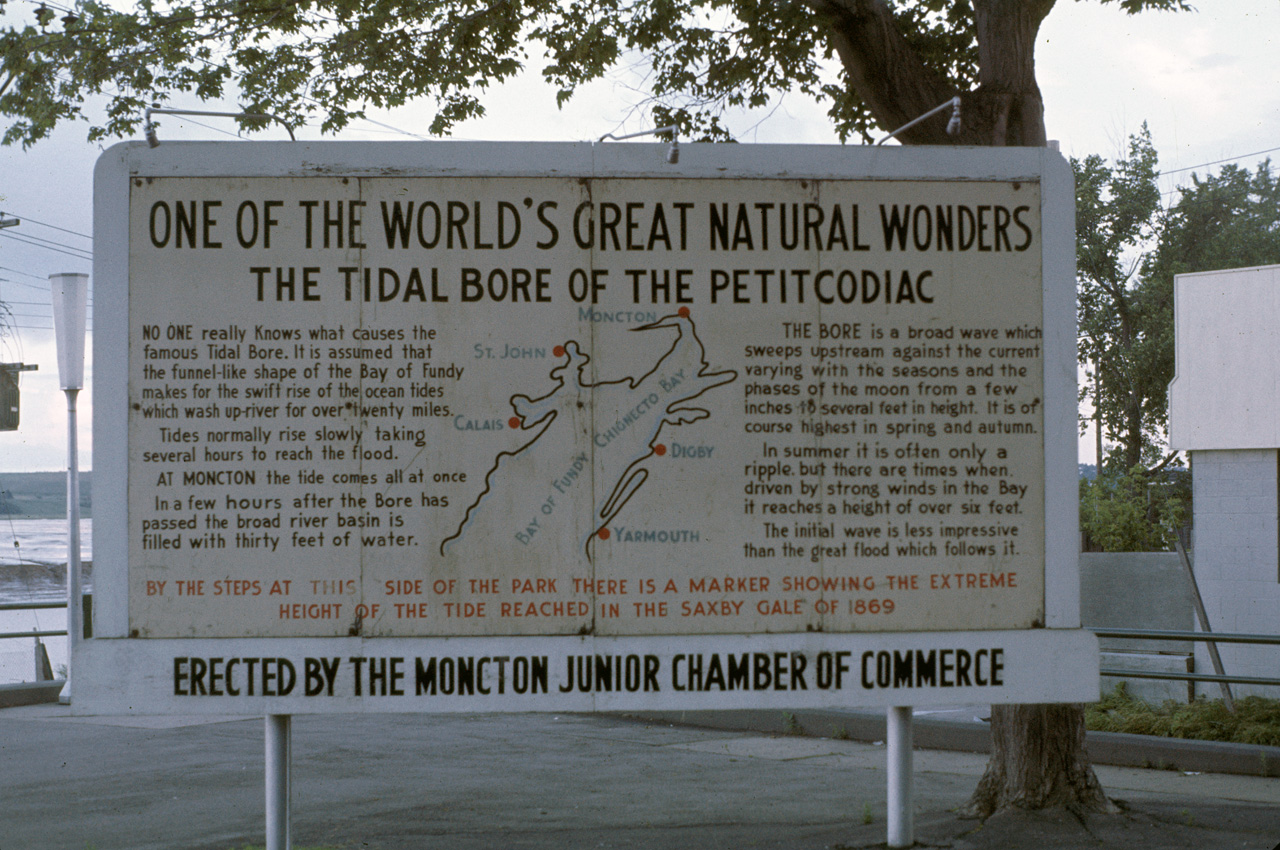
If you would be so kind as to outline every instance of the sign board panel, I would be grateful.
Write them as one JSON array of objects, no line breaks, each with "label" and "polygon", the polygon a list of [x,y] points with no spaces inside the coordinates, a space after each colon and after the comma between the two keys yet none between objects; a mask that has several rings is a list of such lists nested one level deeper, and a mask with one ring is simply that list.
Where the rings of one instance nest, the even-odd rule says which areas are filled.
[{"label": "sign board panel", "polygon": [[8,364],[0,364],[0,430],[10,431],[18,428],[20,416],[20,394],[16,370],[11,370]]},{"label": "sign board panel", "polygon": [[[402,674],[429,659],[543,658],[546,675],[598,654],[675,683],[689,658],[777,659],[801,680],[860,652],[962,651],[975,664],[1060,638],[1090,644],[1075,628],[1074,505],[1074,383],[1070,178],[1051,153],[688,146],[671,166],[649,145],[121,145],[105,154],[98,171],[98,291],[113,293],[111,312],[97,316],[99,368],[97,456],[119,499],[96,528],[99,576],[116,577],[97,626],[85,653],[141,654],[154,706],[224,705],[243,699],[205,693],[217,658],[286,658],[303,682],[308,665],[339,658],[351,689],[375,658],[398,659]],[[714,696],[622,690],[607,703],[718,705]],[[1006,664],[979,702],[1016,700],[1030,666],[1005,677]],[[1086,651],[1060,698],[1096,689],[1096,657]],[[290,710],[348,710],[368,692],[338,690]],[[817,684],[786,699],[898,700]],[[434,710],[471,701],[369,700],[371,710]],[[956,701],[955,686],[923,682],[910,702]],[[561,708],[561,701],[507,696],[501,709]]]}]

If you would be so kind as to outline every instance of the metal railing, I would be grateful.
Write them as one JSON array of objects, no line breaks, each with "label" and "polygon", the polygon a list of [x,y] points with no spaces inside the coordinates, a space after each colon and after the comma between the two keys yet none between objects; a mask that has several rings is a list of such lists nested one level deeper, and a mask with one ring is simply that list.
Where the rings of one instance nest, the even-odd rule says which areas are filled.
[{"label": "metal railing", "polygon": [[[1194,631],[1151,630],[1114,628],[1090,629],[1100,638],[1112,638],[1181,641],[1195,641],[1211,643],[1235,643],[1280,646],[1280,635],[1267,635]],[[1217,683],[1221,685],[1240,684],[1280,687],[1280,678],[1237,676],[1221,674],[1159,672],[1124,670],[1113,668],[1100,668],[1101,675],[1111,677]]]},{"label": "metal railing", "polygon": [[[0,611],[27,610],[66,609],[68,604],[66,601],[53,601],[49,602],[34,602],[0,603]],[[67,636],[67,629],[59,630],[36,630],[17,632],[0,632],[0,639],[10,639],[40,637]]]},{"label": "metal railing", "polygon": [[[0,632],[0,639],[18,639],[35,638],[33,659],[34,665],[34,683],[43,685],[51,681],[57,681],[57,677],[51,666],[47,652],[40,638],[47,637],[61,637],[69,635],[67,629],[33,629],[26,631]],[[0,603],[0,611],[28,611],[58,609],[67,609],[68,601],[50,601],[48,602],[12,602]],[[91,607],[91,597],[85,596],[84,622],[89,622]]]}]

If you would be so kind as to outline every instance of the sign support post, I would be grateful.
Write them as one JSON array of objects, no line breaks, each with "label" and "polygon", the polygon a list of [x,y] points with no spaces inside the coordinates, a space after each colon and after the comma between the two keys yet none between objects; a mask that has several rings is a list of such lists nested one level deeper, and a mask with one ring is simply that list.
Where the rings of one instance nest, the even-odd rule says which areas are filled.
[{"label": "sign support post", "polygon": [[[67,488],[68,541],[67,554],[67,637],[69,650],[73,650],[76,643],[82,640],[84,632],[82,593],[82,571],[80,529],[80,507],[78,457],[78,427],[77,404],[78,388],[69,387],[64,390],[67,401],[67,455],[68,459]],[[59,696],[59,703],[70,704],[72,690],[72,659],[75,651],[68,651],[66,682]]]},{"label": "sign support post", "polygon": [[268,714],[265,719],[265,781],[266,850],[291,850],[291,714]]},{"label": "sign support post", "polygon": [[68,412],[67,453],[68,459],[67,490],[68,542],[67,565],[68,610],[67,618],[68,652],[66,683],[59,697],[60,703],[67,704],[71,701],[72,663],[75,648],[84,638],[81,562],[77,397],[83,383],[88,276],[79,272],[50,275],[52,301],[58,356],[60,384],[66,395]]},{"label": "sign support post", "polygon": [[887,709],[887,843],[890,848],[905,848],[914,845],[913,812],[913,709],[909,706],[895,706]]}]

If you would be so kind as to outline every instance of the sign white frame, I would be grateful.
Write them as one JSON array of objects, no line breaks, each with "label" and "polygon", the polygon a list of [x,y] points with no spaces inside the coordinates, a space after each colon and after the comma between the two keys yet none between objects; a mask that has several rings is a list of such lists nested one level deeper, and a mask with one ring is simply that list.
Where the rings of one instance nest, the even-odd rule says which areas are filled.
[{"label": "sign white frame", "polygon": [[[369,711],[497,711],[826,706],[1086,701],[1099,692],[1097,639],[1080,629],[1076,491],[1074,188],[1070,168],[1060,155],[1047,149],[829,147],[684,144],[679,165],[666,164],[660,144],[446,143],[167,143],[154,150],[142,143],[122,143],[103,153],[95,173],[95,589],[94,638],[78,644],[76,656],[76,712],[274,714]],[[653,178],[854,179],[876,181],[1029,181],[1039,183],[1043,312],[1045,628],[1014,631],[718,635],[646,637],[325,638],[179,639],[135,638],[129,636],[127,489],[129,216],[129,181],[149,177],[372,177],[391,174],[413,176],[459,175],[497,177],[559,176]],[[394,695],[372,697],[336,692],[334,697],[270,696],[210,697],[174,695],[174,658],[290,657],[301,666],[306,657],[411,659],[424,657],[547,655],[554,670],[569,655],[646,655],[661,659],[666,676],[676,655],[730,653],[805,654],[815,666],[819,653],[849,653],[845,658],[862,659],[865,653],[988,649],[998,646],[1007,660],[1001,684],[973,687],[852,688],[723,692],[698,695],[670,691],[549,694],[545,701],[505,698],[426,700]]]}]

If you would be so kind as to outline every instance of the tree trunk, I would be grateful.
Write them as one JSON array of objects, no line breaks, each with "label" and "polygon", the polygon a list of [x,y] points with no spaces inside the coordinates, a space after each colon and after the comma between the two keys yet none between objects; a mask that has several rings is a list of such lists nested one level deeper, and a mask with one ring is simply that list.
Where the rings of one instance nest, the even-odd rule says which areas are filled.
[{"label": "tree trunk", "polygon": [[[879,125],[889,131],[904,125],[957,95],[958,91],[949,81],[927,69],[898,29],[890,7],[884,0],[809,0],[809,5],[827,20],[829,41],[839,57],[850,85],[858,94]],[[905,144],[956,144],[955,139],[945,133],[948,116],[940,115],[913,127],[898,138]]]},{"label": "tree trunk", "polygon": [[[962,100],[960,133],[948,135],[949,111],[923,122],[897,136],[902,143],[919,145],[1042,146],[1046,143],[1042,97],[1035,78],[1034,47],[1039,27],[1056,0],[973,0],[974,25],[979,55],[978,88],[966,93],[958,90],[951,81],[929,71],[902,36],[886,0],[807,0],[827,20],[830,41],[842,62],[847,78],[881,127],[892,131],[959,94]],[[1007,805],[1034,808],[1061,806],[1077,811],[1114,811],[1090,767],[1085,750],[1084,713],[1080,705],[993,706],[992,715],[993,749],[987,769],[971,801],[969,810],[982,818]]]},{"label": "tree trunk", "polygon": [[1131,384],[1129,391],[1129,396],[1126,408],[1126,428],[1125,447],[1126,473],[1136,467],[1143,465],[1143,437],[1141,399]]},{"label": "tree trunk", "polygon": [[1012,806],[1029,809],[1062,807],[1079,814],[1086,812],[1113,812],[1117,810],[1107,798],[1088,761],[1085,749],[1085,731],[1083,707],[1079,705],[1016,705],[1012,706],[993,706],[991,715],[992,753],[985,772],[968,804],[967,813],[984,819],[999,809]]},{"label": "tree trunk", "polygon": [[973,8],[979,56],[979,87],[967,96],[966,120],[971,124],[973,133],[986,142],[969,141],[970,144],[1040,146],[1046,145],[1042,97],[1035,78],[1034,47],[1039,27],[1056,0],[975,0]]},{"label": "tree trunk", "polygon": [[1039,26],[1056,0],[974,0],[974,20],[979,53],[979,87],[967,93],[956,88],[952,82],[928,70],[904,38],[885,0],[809,0],[810,5],[827,19],[830,40],[850,82],[880,126],[889,131],[902,126],[959,94],[962,101],[960,130],[954,135],[946,133],[950,112],[944,112],[903,132],[897,138],[906,145],[1044,146],[1043,101],[1034,76],[1034,45]]}]

